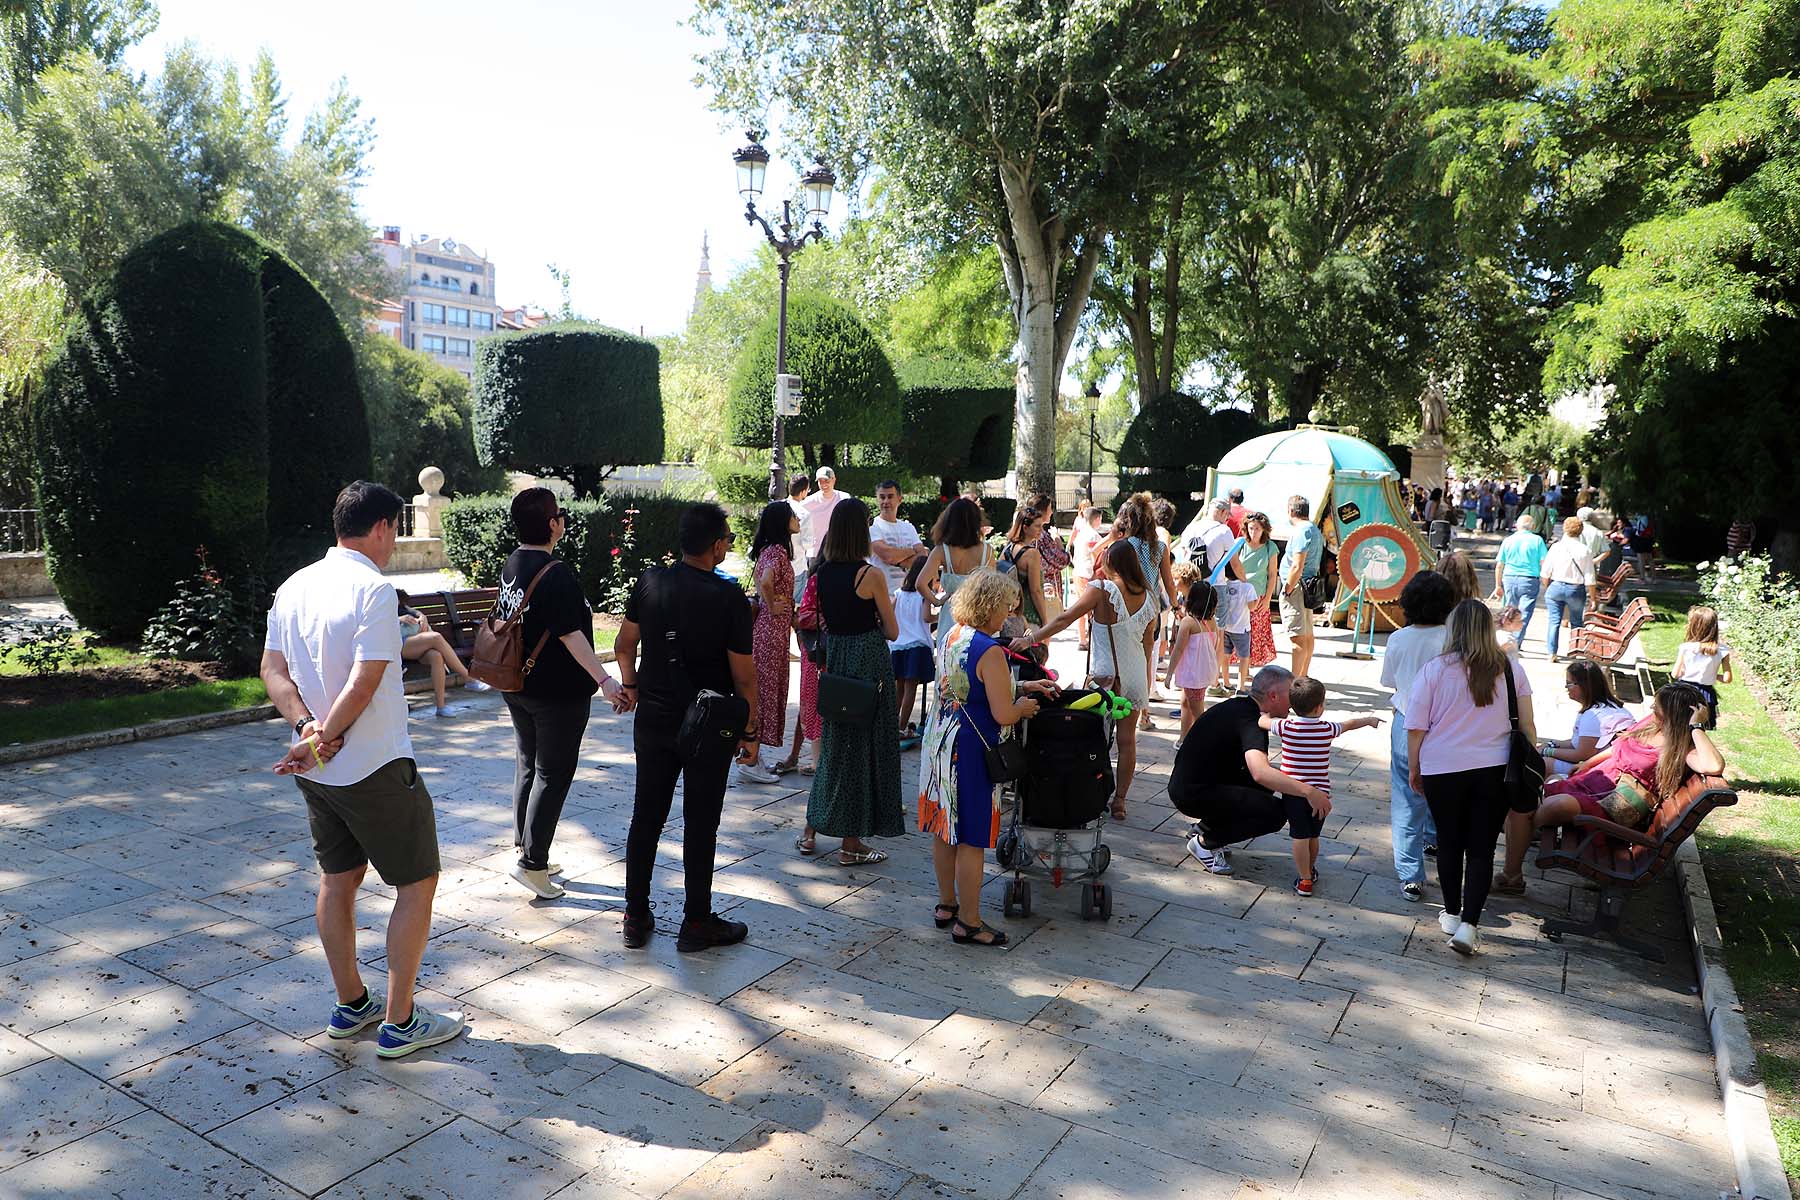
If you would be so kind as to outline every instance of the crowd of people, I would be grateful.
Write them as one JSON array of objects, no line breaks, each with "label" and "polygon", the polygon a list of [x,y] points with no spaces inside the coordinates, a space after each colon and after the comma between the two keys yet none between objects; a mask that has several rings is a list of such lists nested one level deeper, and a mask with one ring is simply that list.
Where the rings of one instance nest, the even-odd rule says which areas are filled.
[{"label": "crowd of people", "polygon": [[[1186,848],[1206,872],[1232,875],[1231,847],[1287,827],[1297,895],[1314,895],[1338,737],[1384,717],[1328,718],[1329,689],[1311,674],[1314,612],[1326,608],[1325,541],[1303,496],[1289,499],[1281,528],[1234,493],[1211,503],[1178,533],[1174,505],[1144,493],[1124,497],[1114,518],[1083,501],[1065,544],[1047,495],[1024,496],[1004,533],[995,538],[976,495],[949,501],[926,536],[904,517],[898,483],[878,486],[875,510],[840,491],[828,466],[759,513],[743,582],[722,570],[737,541],[722,507],[701,502],[682,515],[675,561],[636,580],[615,643],[614,675],[593,648],[592,613],[575,573],[555,555],[570,518],[549,489],[525,488],[511,503],[518,546],[504,565],[492,627],[515,637],[518,678],[502,690],[515,735],[513,879],[537,899],[562,895],[552,847],[597,693],[632,721],[636,790],[626,849],[623,945],[641,949],[658,932],[650,901],[657,847],[681,784],[684,906],[675,948],[692,953],[743,941],[748,927],[712,910],[717,831],[729,787],[773,785],[792,771],[810,780],[795,852],[817,856],[828,838],[842,866],[881,863],[889,852],[873,843],[908,831],[906,796],[916,798],[916,827],[931,834],[938,898],[931,919],[960,946],[1001,947],[1008,939],[981,918],[983,859],[1001,835],[1003,744],[1062,690],[1041,666],[1050,639],[1076,628],[1084,679],[1115,697],[1113,819],[1129,815],[1139,737],[1157,704],[1180,704],[1169,800],[1193,821]],[[1533,512],[1545,498],[1527,487],[1486,592],[1467,553],[1453,550],[1406,583],[1380,672],[1391,693],[1390,778],[1393,866],[1402,897],[1422,902],[1434,858],[1449,946],[1474,954],[1489,893],[1523,891],[1522,861],[1532,829],[1588,811],[1638,828],[1688,774],[1722,768],[1708,734],[1731,663],[1711,609],[1694,609],[1672,684],[1634,721],[1593,662],[1570,662],[1566,687],[1581,713],[1568,737],[1537,742],[1551,780],[1527,807],[1503,779],[1516,730],[1536,741],[1537,722],[1519,650],[1543,585],[1554,628],[1565,614],[1578,629],[1595,580],[1589,514],[1572,514],[1546,545]],[[398,662],[424,633],[382,576],[397,537],[402,500],[388,489],[361,481],[342,490],[332,513],[338,545],[282,584],[270,614],[262,678],[295,736],[277,771],[294,776],[305,799],[322,877],[317,919],[337,998],[327,1029],[346,1038],[379,1021],[378,1053],[395,1058],[457,1036],[463,1020],[412,1004],[439,869],[432,802],[414,764]],[[365,987],[355,961],[355,897],[370,864],[397,893],[388,929],[387,997]],[[418,642],[458,677],[484,673],[438,639]],[[903,785],[902,752],[919,747],[917,786]],[[1291,642],[1291,666],[1275,666],[1277,619]],[[795,658],[800,686],[791,736],[787,713]],[[1489,492],[1505,520],[1507,488]]]}]

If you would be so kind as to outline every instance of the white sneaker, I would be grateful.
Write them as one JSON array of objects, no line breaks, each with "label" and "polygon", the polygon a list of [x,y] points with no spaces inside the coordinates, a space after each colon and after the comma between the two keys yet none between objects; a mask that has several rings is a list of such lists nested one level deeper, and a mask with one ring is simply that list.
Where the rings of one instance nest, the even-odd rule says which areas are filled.
[{"label": "white sneaker", "polygon": [[463,685],[464,689],[479,693],[486,692],[494,690],[492,685],[477,679],[470,677]]},{"label": "white sneaker", "polygon": [[1466,957],[1474,955],[1477,951],[1479,940],[1478,928],[1468,922],[1461,922],[1450,942],[1451,949]]},{"label": "white sneaker", "polygon": [[1440,928],[1446,935],[1455,935],[1462,924],[1460,915],[1445,911],[1441,911],[1438,917]]},{"label": "white sneaker", "polygon": [[531,870],[515,865],[509,872],[509,876],[542,899],[552,899],[564,896],[565,892],[562,887],[551,880],[549,870]]},{"label": "white sneaker", "polygon": [[440,718],[447,718],[459,715],[465,710],[465,706],[458,704],[448,704],[435,708],[435,717]]},{"label": "white sneaker", "polygon": [[779,782],[779,776],[759,763],[740,765],[736,771],[740,782],[748,782],[758,784],[774,784]]},{"label": "white sneaker", "polygon": [[1210,873],[1220,875],[1229,875],[1233,873],[1233,869],[1224,852],[1209,849],[1204,846],[1198,834],[1190,834],[1186,841],[1188,851],[1204,869]]}]

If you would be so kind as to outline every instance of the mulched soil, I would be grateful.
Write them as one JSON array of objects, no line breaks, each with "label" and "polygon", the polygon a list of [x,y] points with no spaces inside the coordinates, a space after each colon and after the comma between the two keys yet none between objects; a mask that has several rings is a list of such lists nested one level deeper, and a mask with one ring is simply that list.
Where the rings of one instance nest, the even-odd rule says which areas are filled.
[{"label": "mulched soil", "polygon": [[132,665],[65,671],[44,676],[9,676],[0,682],[0,710],[19,709],[83,699],[95,699],[148,694],[178,687],[233,678],[232,673],[222,664],[159,660]]}]

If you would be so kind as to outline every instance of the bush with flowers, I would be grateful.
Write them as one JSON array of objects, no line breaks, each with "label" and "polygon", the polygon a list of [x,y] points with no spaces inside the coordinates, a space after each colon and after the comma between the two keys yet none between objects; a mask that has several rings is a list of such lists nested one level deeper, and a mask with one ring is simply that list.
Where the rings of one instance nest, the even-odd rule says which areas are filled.
[{"label": "bush with flowers", "polygon": [[249,670],[259,659],[268,598],[258,580],[228,580],[210,561],[204,545],[194,550],[199,565],[196,573],[178,585],[175,595],[152,617],[144,631],[141,650],[150,657],[224,663],[235,670]]},{"label": "bush with flowers", "polygon": [[1732,649],[1733,657],[1753,670],[1766,686],[1772,700],[1790,714],[1800,716],[1800,586],[1792,576],[1776,571],[1769,555],[1745,554],[1699,564],[1703,593],[1720,614],[1722,634]]}]

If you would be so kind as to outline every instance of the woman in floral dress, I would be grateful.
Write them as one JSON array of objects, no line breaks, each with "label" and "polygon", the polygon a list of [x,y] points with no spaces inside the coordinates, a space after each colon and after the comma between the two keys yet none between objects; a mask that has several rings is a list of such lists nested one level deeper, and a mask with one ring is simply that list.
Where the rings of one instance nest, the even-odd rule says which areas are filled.
[{"label": "woman in floral dress", "polygon": [[1271,602],[1276,593],[1276,560],[1269,519],[1265,514],[1258,512],[1245,517],[1244,530],[1245,543],[1239,558],[1246,579],[1257,592],[1251,608],[1249,665],[1256,669],[1274,661],[1277,652],[1272,630]]},{"label": "woman in floral dress", "polygon": [[[788,650],[793,624],[795,578],[791,557],[791,537],[799,529],[799,518],[785,501],[770,503],[761,513],[751,550],[758,606],[753,635],[753,660],[757,673],[758,706],[757,721],[761,746],[780,747],[784,736],[789,677]],[[739,767],[740,779],[755,783],[777,783],[778,773],[761,765],[759,748],[757,757]]]}]

